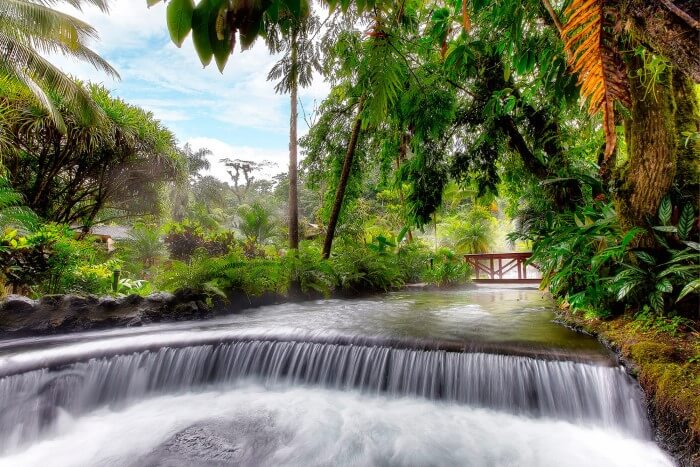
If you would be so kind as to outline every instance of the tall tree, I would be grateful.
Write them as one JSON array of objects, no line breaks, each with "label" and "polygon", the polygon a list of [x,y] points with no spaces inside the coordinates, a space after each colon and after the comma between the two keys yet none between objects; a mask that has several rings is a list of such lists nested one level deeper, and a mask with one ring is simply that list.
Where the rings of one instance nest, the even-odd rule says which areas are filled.
[{"label": "tall tree", "polygon": [[91,26],[67,14],[55,10],[49,7],[60,2],[79,8],[84,5],[94,5],[106,12],[108,8],[108,0],[3,0],[0,5],[0,76],[20,83],[27,88],[49,114],[60,131],[65,131],[66,127],[53,96],[61,96],[63,105],[86,121],[94,120],[102,116],[100,109],[92,100],[86,90],[48,61],[43,55],[49,53],[61,53],[70,57],[85,61],[111,76],[118,77],[118,73],[102,58],[86,45],[88,41],[97,38],[97,33]]},{"label": "tall tree", "polygon": [[296,250],[299,244],[298,195],[298,139],[297,135],[298,119],[298,92],[299,86],[306,87],[312,83],[313,72],[320,69],[318,50],[313,40],[320,26],[318,19],[314,14],[309,12],[309,6],[308,2],[303,2],[302,8],[304,13],[300,18],[289,12],[275,24],[271,24],[266,39],[271,52],[283,52],[283,57],[273,66],[268,75],[268,80],[279,80],[274,90],[279,93],[290,93],[289,163],[288,221],[289,239],[289,247]]},{"label": "tall tree", "polygon": [[190,203],[190,195],[201,177],[200,171],[210,169],[210,163],[207,157],[212,154],[210,150],[206,148],[201,148],[194,151],[188,142],[183,147],[181,151],[187,166],[187,171],[188,177],[180,179],[174,184],[170,193],[170,201],[172,205],[172,216],[175,221],[181,221],[185,218],[187,209]]},{"label": "tall tree", "polygon": [[236,197],[239,204],[242,204],[255,179],[254,174],[270,164],[268,161],[259,162],[237,159],[224,158],[220,160],[227,167],[227,171],[233,183],[233,192]]},{"label": "tall tree", "polygon": [[340,176],[337,186],[333,204],[328,223],[322,253],[324,258],[329,259],[335,232],[342,207],[349,178],[360,134],[362,123],[362,114],[364,103],[364,98],[360,98],[357,107],[357,116],[353,125],[345,156],[343,160],[342,170]]},{"label": "tall tree", "polygon": [[413,2],[407,2],[400,5],[386,5],[383,10],[376,9],[362,20],[371,24],[370,28],[362,34],[367,37],[363,40],[357,31],[345,31],[340,34],[326,61],[326,73],[348,90],[348,98],[351,107],[356,108],[357,115],[352,127],[327,227],[323,250],[323,255],[326,259],[330,256],[336,227],[342,210],[348,181],[361,132],[371,126],[378,127],[382,125],[391,107],[398,101],[402,87],[408,77],[408,64],[405,57],[400,51],[406,46],[397,32],[403,25],[414,24],[415,14]]}]

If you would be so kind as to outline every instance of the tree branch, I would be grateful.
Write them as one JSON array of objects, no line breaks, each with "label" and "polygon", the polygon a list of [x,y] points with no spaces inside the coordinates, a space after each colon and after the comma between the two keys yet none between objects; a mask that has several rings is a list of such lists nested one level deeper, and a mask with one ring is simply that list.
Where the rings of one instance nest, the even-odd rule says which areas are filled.
[{"label": "tree branch", "polygon": [[549,0],[542,0],[542,2],[544,6],[548,12],[556,27],[560,35],[561,35],[564,26],[563,25],[559,19],[558,16],[554,10]]},{"label": "tree branch", "polygon": [[[700,30],[700,23],[692,17],[687,13],[674,4],[671,0],[659,0],[665,6],[672,12],[680,18],[684,20],[687,24],[697,30]],[[542,0],[546,2],[548,0]]]}]

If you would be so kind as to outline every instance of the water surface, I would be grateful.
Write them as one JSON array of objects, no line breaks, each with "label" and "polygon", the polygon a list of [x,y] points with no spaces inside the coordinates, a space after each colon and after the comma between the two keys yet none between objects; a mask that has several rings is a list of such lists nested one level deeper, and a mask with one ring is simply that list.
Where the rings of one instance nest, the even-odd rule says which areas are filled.
[{"label": "water surface", "polygon": [[362,466],[670,466],[674,463],[654,444],[638,386],[596,341],[554,323],[554,304],[547,295],[533,289],[482,287],[449,291],[405,291],[353,300],[328,300],[268,306],[207,321],[160,324],[136,328],[0,341],[0,466],[205,466],[248,465],[320,466],[333,465]]}]

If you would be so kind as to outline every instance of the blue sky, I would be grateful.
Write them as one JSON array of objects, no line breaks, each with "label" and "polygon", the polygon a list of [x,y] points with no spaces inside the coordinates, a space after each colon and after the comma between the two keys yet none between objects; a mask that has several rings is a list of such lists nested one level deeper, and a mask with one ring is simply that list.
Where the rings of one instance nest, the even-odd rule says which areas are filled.
[{"label": "blue sky", "polygon": [[[268,173],[286,171],[289,107],[288,96],[274,94],[274,84],[266,80],[267,73],[276,60],[260,40],[251,50],[242,52],[237,48],[222,75],[213,63],[205,69],[201,65],[189,37],[180,50],[171,42],[165,25],[165,3],[147,9],[145,0],[113,0],[109,14],[105,14],[94,8],[86,8],[81,12],[68,7],[61,9],[95,26],[101,38],[90,45],[111,63],[121,75],[121,80],[113,80],[84,63],[77,62],[61,56],[51,57],[52,61],[65,71],[81,79],[102,83],[118,97],[149,110],[175,133],[180,142],[211,149],[212,174],[226,180],[227,176],[218,160],[226,156],[262,161],[268,160],[278,165]],[[306,110],[312,109],[315,101],[320,102],[328,93],[329,86],[318,77],[311,87],[299,93]],[[303,135],[308,129],[301,117],[298,132]]]}]

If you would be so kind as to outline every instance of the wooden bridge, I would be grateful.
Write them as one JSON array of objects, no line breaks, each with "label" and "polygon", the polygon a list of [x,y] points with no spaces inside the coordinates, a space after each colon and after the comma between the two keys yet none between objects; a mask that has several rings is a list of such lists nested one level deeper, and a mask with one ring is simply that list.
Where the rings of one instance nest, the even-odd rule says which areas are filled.
[{"label": "wooden bridge", "polygon": [[472,267],[473,273],[473,279],[475,282],[498,283],[539,283],[541,279],[541,275],[536,267],[526,263],[532,254],[529,252],[513,252],[511,253],[497,253],[469,254],[465,255],[466,262]]}]

